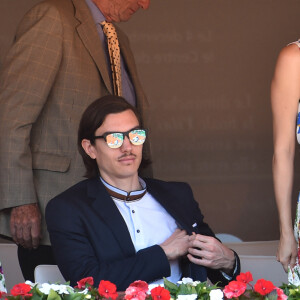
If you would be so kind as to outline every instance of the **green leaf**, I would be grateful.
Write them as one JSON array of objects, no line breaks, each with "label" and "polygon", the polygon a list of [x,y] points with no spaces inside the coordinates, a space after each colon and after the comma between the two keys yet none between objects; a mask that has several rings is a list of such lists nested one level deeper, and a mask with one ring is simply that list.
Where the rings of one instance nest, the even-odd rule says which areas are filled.
[{"label": "green leaf", "polygon": [[273,291],[269,294],[268,294],[266,299],[271,300],[277,300],[278,297],[277,292],[278,291]]},{"label": "green leaf", "polygon": [[68,294],[63,296],[64,300],[80,300],[84,298],[86,296],[82,293],[74,293],[72,294]]},{"label": "green leaf", "polygon": [[219,289],[220,288],[216,285],[218,284],[212,285],[211,285],[207,282],[202,282],[198,284],[197,285],[195,288],[198,295],[198,298],[201,298],[207,295],[209,295],[210,291],[215,289]]},{"label": "green leaf", "polygon": [[33,293],[33,297],[32,295],[31,300],[42,300],[43,298],[46,299],[46,297],[42,294],[37,293]]},{"label": "green leaf", "polygon": [[37,296],[40,296],[45,299],[47,298],[47,295],[43,294],[38,288],[37,285],[35,286],[34,287],[32,291],[32,294],[35,295],[37,294]]},{"label": "green leaf", "polygon": [[178,292],[178,295],[184,295],[197,294],[195,287],[189,284],[180,284]]},{"label": "green leaf", "polygon": [[176,295],[178,291],[179,287],[175,284],[169,281],[165,278],[164,279],[164,286],[168,291],[169,289],[170,294],[172,295]]},{"label": "green leaf", "polygon": [[50,288],[49,296],[48,294],[47,300],[62,300],[62,299],[58,293],[51,289]]},{"label": "green leaf", "polygon": [[288,300],[296,300],[300,299],[300,287],[297,286],[292,284],[282,284],[280,287],[283,291],[288,297]]}]

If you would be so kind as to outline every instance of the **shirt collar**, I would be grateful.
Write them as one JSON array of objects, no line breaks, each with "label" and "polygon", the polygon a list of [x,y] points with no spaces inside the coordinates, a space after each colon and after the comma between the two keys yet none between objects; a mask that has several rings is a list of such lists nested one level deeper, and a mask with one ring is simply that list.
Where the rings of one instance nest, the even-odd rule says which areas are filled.
[{"label": "shirt collar", "polygon": [[106,20],[104,16],[100,10],[94,3],[92,0],[85,0],[90,10],[94,20],[96,24],[100,23]]},{"label": "shirt collar", "polygon": [[145,181],[141,178],[139,176],[139,182],[142,188],[141,190],[136,190],[129,192],[127,192],[111,185],[105,181],[101,176],[100,178],[101,182],[102,182],[108,191],[112,191],[114,193],[110,193],[113,197],[119,200],[128,201],[133,200],[137,201],[136,200],[140,199],[145,195],[146,191],[146,185]]}]

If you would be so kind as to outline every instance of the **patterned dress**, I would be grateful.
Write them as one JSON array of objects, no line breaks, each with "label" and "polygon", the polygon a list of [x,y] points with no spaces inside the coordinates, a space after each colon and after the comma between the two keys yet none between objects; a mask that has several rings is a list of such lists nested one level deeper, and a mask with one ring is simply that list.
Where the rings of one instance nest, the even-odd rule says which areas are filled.
[{"label": "patterned dress", "polygon": [[0,292],[7,292],[5,284],[5,279],[3,274],[1,262],[0,263]]},{"label": "patterned dress", "polygon": [[[289,283],[299,286],[300,286],[300,192],[298,196],[298,197],[296,214],[294,226],[294,233],[296,240],[298,243],[297,251],[298,253],[295,266],[292,268],[289,267],[288,272],[288,279]],[[300,145],[300,102],[299,102],[297,118],[296,134],[297,138],[297,141]],[[297,41],[290,44],[296,44],[299,48],[300,51],[300,39]]]}]

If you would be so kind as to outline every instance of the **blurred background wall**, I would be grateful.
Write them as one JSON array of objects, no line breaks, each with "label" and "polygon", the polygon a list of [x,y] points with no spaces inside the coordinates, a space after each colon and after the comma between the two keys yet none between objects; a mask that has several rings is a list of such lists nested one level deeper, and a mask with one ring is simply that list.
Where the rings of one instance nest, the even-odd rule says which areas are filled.
[{"label": "blurred background wall", "polygon": [[[300,37],[299,15],[300,11],[300,0],[283,0],[152,0],[149,10],[145,12],[139,12],[128,22],[120,25],[129,36],[135,56],[140,77],[151,105],[150,120],[150,135],[152,143],[153,163],[155,177],[166,180],[186,181],[192,185],[195,197],[199,203],[207,221],[216,232],[228,232],[239,236],[244,240],[269,240],[278,238],[278,221],[272,185],[272,123],[269,94],[271,80],[277,56],[281,48]],[[0,66],[12,42],[17,25],[24,13],[40,0],[0,0]],[[299,167],[296,167],[295,185],[293,195],[296,205],[297,191],[300,186]],[[299,161],[297,156],[295,165],[299,166]]]}]

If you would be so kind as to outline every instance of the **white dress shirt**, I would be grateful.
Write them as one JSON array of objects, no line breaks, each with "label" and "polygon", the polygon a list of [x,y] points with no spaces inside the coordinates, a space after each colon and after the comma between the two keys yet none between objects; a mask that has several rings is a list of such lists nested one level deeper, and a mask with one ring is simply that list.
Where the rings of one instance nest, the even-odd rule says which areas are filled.
[{"label": "white dress shirt", "polygon": [[[173,217],[164,209],[160,203],[153,198],[151,194],[146,193],[141,199],[129,201],[122,200],[112,197],[113,200],[125,221],[136,251],[155,245],[159,245],[172,235],[172,234],[178,227]],[[171,276],[166,279],[175,283],[181,279],[181,272],[178,260],[170,261]],[[129,196],[127,192],[119,189],[110,185],[101,178],[102,183],[109,189],[125,196]],[[138,191],[132,191],[129,195],[135,195],[142,194],[146,188],[146,183],[140,178],[138,178],[143,189]],[[158,284],[163,283],[163,279],[153,282],[153,283]]]}]

